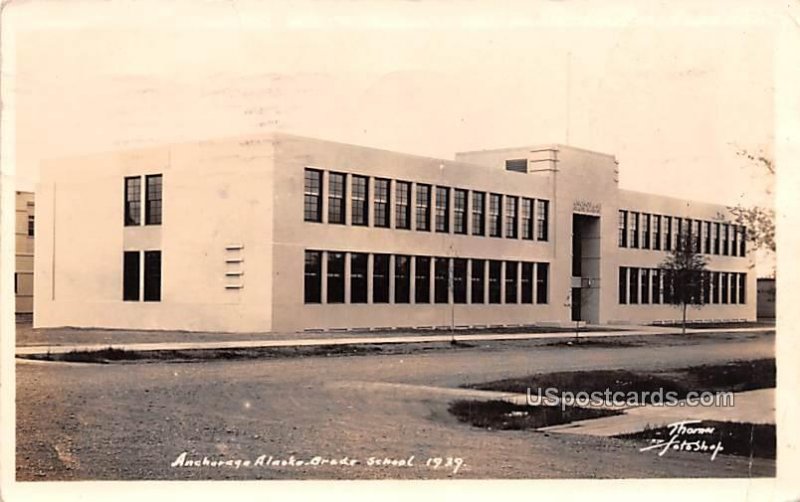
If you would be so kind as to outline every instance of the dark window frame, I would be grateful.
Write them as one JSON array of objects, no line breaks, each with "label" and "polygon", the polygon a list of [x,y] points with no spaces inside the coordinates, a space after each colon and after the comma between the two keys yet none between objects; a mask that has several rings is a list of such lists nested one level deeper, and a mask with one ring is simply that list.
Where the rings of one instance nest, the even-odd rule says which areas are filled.
[{"label": "dark window frame", "polygon": [[145,175],[145,225],[161,225],[163,218],[163,174]]},{"label": "dark window frame", "polygon": [[130,176],[124,178],[124,226],[138,226],[142,224],[142,176]]}]

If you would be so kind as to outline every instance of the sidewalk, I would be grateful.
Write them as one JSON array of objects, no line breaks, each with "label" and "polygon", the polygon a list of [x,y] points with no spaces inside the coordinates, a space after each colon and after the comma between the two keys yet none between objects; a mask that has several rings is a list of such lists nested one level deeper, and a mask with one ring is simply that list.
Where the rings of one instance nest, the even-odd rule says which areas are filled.
[{"label": "sidewalk", "polygon": [[[146,343],[122,343],[114,341],[106,343],[84,344],[40,345],[20,346],[16,347],[16,355],[21,355],[65,353],[75,351],[91,351],[105,349],[109,347],[133,351],[243,349],[248,348],[293,347],[378,344],[427,343],[435,342],[448,343],[454,339],[462,342],[554,339],[574,339],[575,335],[566,331],[535,333],[489,333],[459,334],[457,329],[454,336],[449,332],[433,334],[373,335],[366,333],[362,336],[355,336],[351,333],[302,333],[312,337],[266,338],[180,342],[174,341]],[[580,339],[680,334],[682,329],[653,326],[632,326],[628,329],[609,331],[581,332]],[[749,327],[747,328],[687,329],[687,334],[766,332],[775,331],[772,327]]]}]

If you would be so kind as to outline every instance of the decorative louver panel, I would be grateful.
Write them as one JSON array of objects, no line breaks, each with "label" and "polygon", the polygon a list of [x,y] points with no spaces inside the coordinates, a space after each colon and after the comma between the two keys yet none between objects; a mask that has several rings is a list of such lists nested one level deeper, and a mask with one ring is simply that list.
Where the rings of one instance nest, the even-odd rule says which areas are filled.
[{"label": "decorative louver panel", "polygon": [[225,246],[225,290],[241,290],[244,286],[244,246],[241,244],[230,244]]}]

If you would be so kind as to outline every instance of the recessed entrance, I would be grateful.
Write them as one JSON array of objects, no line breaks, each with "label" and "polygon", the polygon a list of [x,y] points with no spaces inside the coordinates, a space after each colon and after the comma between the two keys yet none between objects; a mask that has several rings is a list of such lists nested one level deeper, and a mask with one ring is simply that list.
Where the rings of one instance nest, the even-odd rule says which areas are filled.
[{"label": "recessed entrance", "polygon": [[572,321],[599,322],[599,288],[601,239],[600,234],[600,217],[573,213],[572,230],[572,290],[571,299]]}]

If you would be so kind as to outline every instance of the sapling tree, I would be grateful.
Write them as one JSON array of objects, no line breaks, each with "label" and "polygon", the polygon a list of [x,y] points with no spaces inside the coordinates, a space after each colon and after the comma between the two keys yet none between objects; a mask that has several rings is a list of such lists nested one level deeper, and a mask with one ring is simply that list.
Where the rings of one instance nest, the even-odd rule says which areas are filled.
[{"label": "sapling tree", "polygon": [[687,310],[690,305],[700,306],[704,305],[703,281],[707,274],[707,259],[697,251],[697,236],[684,233],[678,237],[677,245],[659,266],[660,273],[664,278],[664,303],[680,308],[682,312],[682,333],[686,334],[686,320]]}]

